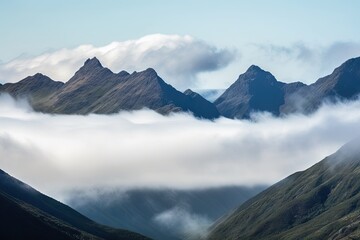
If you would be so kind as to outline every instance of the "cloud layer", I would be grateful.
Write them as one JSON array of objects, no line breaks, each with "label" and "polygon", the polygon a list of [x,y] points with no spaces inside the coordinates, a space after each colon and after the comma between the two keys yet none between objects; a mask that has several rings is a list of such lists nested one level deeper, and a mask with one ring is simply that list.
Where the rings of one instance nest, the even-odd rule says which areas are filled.
[{"label": "cloud layer", "polygon": [[360,55],[360,43],[352,42],[335,42],[329,45],[318,46],[313,44],[308,44],[300,42],[285,46],[274,44],[259,44],[250,46],[243,60],[250,63],[257,60],[257,64],[270,71],[276,76],[278,80],[287,82],[300,81],[307,83],[313,83],[319,78],[329,74],[337,67],[350,58],[359,57]]},{"label": "cloud layer", "polygon": [[130,72],[143,70],[150,67],[156,69],[163,78],[168,82],[179,88],[185,88],[190,87],[196,84],[196,77],[198,73],[217,70],[226,66],[235,58],[235,52],[225,49],[219,49],[205,42],[189,36],[169,35],[156,34],[152,35],[148,35],[139,39],[120,42],[114,42],[102,47],[96,47],[92,45],[84,45],[71,49],[63,49],[33,57],[23,58],[21,57],[7,63],[0,65],[0,82],[15,82],[27,76],[40,72],[47,75],[56,80],[67,81],[84,62],[88,58],[96,56],[107,67],[114,71],[126,70]]},{"label": "cloud layer", "polygon": [[0,99],[0,168],[25,181],[50,195],[62,198],[63,193],[72,190],[99,187],[131,188],[142,187],[196,188],[231,185],[271,184],[292,173],[306,168],[337,150],[341,145],[355,137],[360,131],[360,102],[330,106],[323,106],[317,113],[310,116],[293,115],[283,119],[259,114],[254,122],[239,120],[220,119],[214,122],[196,119],[186,114],[177,114],[166,117],[149,110],[121,113],[107,116],[103,115],[75,116],[51,115],[31,112],[24,102],[15,102],[10,97],[2,95]]}]

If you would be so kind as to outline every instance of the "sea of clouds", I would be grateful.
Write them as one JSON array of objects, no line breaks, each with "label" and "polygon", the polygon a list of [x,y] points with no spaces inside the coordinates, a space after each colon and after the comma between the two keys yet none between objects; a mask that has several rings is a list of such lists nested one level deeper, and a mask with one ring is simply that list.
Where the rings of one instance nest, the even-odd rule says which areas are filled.
[{"label": "sea of clouds", "polygon": [[306,116],[300,114],[279,118],[266,114],[255,114],[252,120],[235,120],[220,118],[214,121],[198,119],[187,113],[180,113],[167,116],[163,116],[147,109],[131,112],[122,112],[111,115],[52,115],[33,112],[25,100],[16,101],[7,95],[0,95],[0,165],[2,169],[42,191],[59,199],[64,199],[67,192],[78,189],[107,188],[156,188],[160,187],[186,189],[239,185],[250,186],[275,183],[293,172],[303,170],[334,152],[345,143],[356,137],[360,131],[360,102],[342,103],[335,105],[324,105],[316,113]]}]

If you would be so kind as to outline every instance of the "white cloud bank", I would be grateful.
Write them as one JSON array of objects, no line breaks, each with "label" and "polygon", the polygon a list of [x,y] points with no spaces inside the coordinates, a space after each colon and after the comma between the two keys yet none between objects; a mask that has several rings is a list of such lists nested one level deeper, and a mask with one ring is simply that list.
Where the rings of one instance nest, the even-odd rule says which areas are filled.
[{"label": "white cloud bank", "polygon": [[184,89],[196,85],[196,77],[198,73],[217,70],[226,66],[234,59],[236,54],[234,50],[220,49],[205,42],[189,36],[155,34],[145,36],[139,39],[120,42],[114,42],[102,47],[96,47],[92,45],[82,45],[72,49],[63,49],[47,53],[34,57],[22,57],[0,65],[0,83],[9,82],[16,82],[25,77],[40,72],[51,77],[55,80],[67,81],[83,64],[86,59],[96,56],[105,66],[116,72],[126,70],[130,72],[143,70],[150,67],[156,69],[164,80],[176,87]]},{"label": "white cloud bank", "polygon": [[360,102],[330,106],[323,106],[316,114],[309,116],[293,115],[284,119],[276,118],[266,115],[259,115],[256,122],[226,119],[222,118],[214,122],[196,119],[186,114],[178,114],[166,117],[149,110],[121,113],[112,115],[66,116],[62,115],[55,116],[31,112],[24,103],[15,102],[9,96],[0,96],[0,167],[16,177],[55,197],[62,199],[63,193],[79,188],[106,187],[122,188],[145,187],[193,188],[238,185],[271,184],[292,173],[306,168],[337,150],[341,145],[355,137],[360,131]]}]

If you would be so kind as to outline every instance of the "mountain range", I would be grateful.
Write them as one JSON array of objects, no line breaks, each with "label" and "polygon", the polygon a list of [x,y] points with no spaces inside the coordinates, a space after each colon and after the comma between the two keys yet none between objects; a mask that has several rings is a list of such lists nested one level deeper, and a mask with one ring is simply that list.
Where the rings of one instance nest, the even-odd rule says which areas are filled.
[{"label": "mountain range", "polygon": [[153,69],[149,68],[144,71],[130,74],[124,71],[118,73],[114,73],[107,68],[103,67],[97,58],[93,58],[87,60],[71,79],[65,83],[56,82],[41,74],[37,74],[26,78],[15,84],[9,83],[5,84],[1,87],[0,91],[6,92],[15,97],[27,97],[30,103],[35,110],[48,113],[73,114],[86,114],[90,113],[107,114],[115,113],[121,110],[136,110],[144,108],[148,108],[156,111],[162,114],[168,114],[172,112],[191,112],[194,116],[202,118],[213,119],[219,117],[219,113],[214,105],[203,98],[200,95],[188,90],[183,93],[178,91],[170,85],[164,82]]},{"label": "mountain range", "polygon": [[0,201],[1,217],[0,238],[3,239],[69,239],[102,239],[125,240],[145,240],[149,238],[133,232],[113,228],[98,224],[69,207],[39,192],[28,185],[7,174],[6,172],[0,170]]},{"label": "mountain range", "polygon": [[243,204],[231,213],[219,220],[212,228],[208,240],[262,239],[266,240],[297,239],[330,239],[334,240],[347,239],[360,239],[360,152],[359,143],[360,139],[356,139],[342,147],[337,152],[304,171],[295,173],[267,189]]},{"label": "mountain range", "polygon": [[39,73],[28,77],[16,83],[7,83],[0,86],[0,92],[5,92],[16,98],[27,98],[34,109],[41,112],[63,114],[87,114],[91,113],[106,114],[116,113],[122,110],[136,110],[144,108],[152,109],[162,114],[167,115],[173,112],[189,112],[198,118],[213,119],[222,116],[229,118],[249,118],[253,112],[269,112],[276,116],[284,115],[296,112],[311,113],[317,109],[324,101],[333,102],[340,100],[354,100],[360,92],[360,57],[350,59],[337,68],[329,75],[324,77],[309,85],[300,82],[288,83],[280,82],[269,72],[263,70],[257,66],[253,65],[244,73],[219,97],[212,103],[189,89],[184,92],[180,92],[160,78],[154,69],[149,68],[141,72],[129,73],[125,71],[114,73],[107,68],[103,67],[98,59],[94,57],[86,61],[70,80],[65,83],[54,81],[48,77]]},{"label": "mountain range", "polygon": [[[117,192],[102,196],[109,201],[104,206],[102,199],[88,199],[79,204],[76,198],[70,203],[93,221],[73,209],[41,193],[0,170],[1,239],[149,239],[141,234],[160,239],[181,239],[185,236],[174,228],[165,228],[155,220],[163,214],[176,210],[190,211],[191,216],[203,217],[211,222],[218,220],[210,229],[207,239],[211,240],[256,239],[360,239],[360,174],[360,151],[357,139],[343,147],[338,151],[307,170],[292,175],[251,198],[260,189],[226,188],[191,191],[159,190],[134,190],[126,192],[126,197]],[[71,79],[65,83],[55,81],[40,73],[27,77],[19,82],[0,85],[0,92],[5,92],[16,98],[27,98],[34,110],[47,113],[64,114],[110,114],[125,110],[151,109],[165,115],[175,112],[188,112],[199,118],[212,119],[222,116],[229,118],[250,118],[253,112],[269,112],[276,116],[281,116],[297,112],[312,113],[325,101],[333,103],[345,100],[355,100],[360,91],[360,58],[349,59],[330,74],[309,85],[300,82],[284,83],[277,80],[271,73],[253,65],[244,73],[212,103],[190,89],[181,92],[164,82],[152,68],[130,74],[124,71],[116,73],[102,66],[97,58],[87,60]],[[111,228],[97,223],[92,220],[111,226]],[[119,227],[134,231],[114,229]],[[174,227],[178,227],[179,223],[175,222]]]},{"label": "mountain range", "polygon": [[335,102],[338,100],[354,100],[360,92],[360,57],[350,59],[337,68],[329,75],[319,79],[315,83],[308,85],[300,82],[288,83],[277,81],[275,77],[269,72],[263,70],[257,66],[252,66],[233,83],[214,103],[222,116],[230,118],[249,118],[251,113],[256,112],[269,112],[277,116],[297,112],[306,113],[310,113],[316,110],[324,101]]}]

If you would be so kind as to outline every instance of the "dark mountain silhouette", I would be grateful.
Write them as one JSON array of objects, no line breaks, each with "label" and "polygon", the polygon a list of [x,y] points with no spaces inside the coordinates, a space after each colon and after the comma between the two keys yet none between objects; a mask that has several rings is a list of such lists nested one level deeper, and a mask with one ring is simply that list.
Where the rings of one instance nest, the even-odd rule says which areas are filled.
[{"label": "dark mountain silhouette", "polygon": [[297,112],[310,113],[316,110],[325,101],[334,103],[339,100],[354,100],[360,92],[360,58],[354,58],[345,62],[339,67],[335,69],[333,73],[320,79],[314,83],[308,86],[300,82],[290,83],[289,84],[277,81],[271,73],[265,71],[258,67],[253,65],[232,84],[214,103],[217,107],[221,115],[231,118],[249,118],[251,112],[269,112],[277,116]]},{"label": "dark mountain silhouette", "polygon": [[39,192],[22,182],[12,177],[0,169],[0,199],[1,217],[0,238],[3,239],[93,239],[121,239],[125,240],[140,239],[149,239],[141,235],[125,230],[120,230],[104,226],[96,223],[77,212],[71,208]]},{"label": "dark mountain silhouette", "polygon": [[322,104],[324,100],[331,102],[335,102],[339,100],[354,100],[360,92],[360,58],[356,58],[350,59],[337,68],[329,75],[321,78],[312,84],[299,89],[299,91],[295,91],[289,98],[286,104],[280,108],[283,113],[290,113],[300,111],[307,113],[310,113],[314,111]]},{"label": "dark mountain silhouette", "polygon": [[356,139],[343,147],[335,153],[305,171],[298,172],[279,182],[246,202],[228,216],[223,217],[213,228],[208,239],[264,239],[268,240],[295,239],[360,239],[360,151],[359,145],[360,139]]},{"label": "dark mountain silhouette", "polygon": [[[71,114],[85,114],[92,113],[107,114],[114,113],[124,110],[136,110],[144,108],[148,108],[156,111],[162,114],[168,114],[174,112],[189,112],[197,117],[211,119],[219,117],[219,113],[214,105],[203,98],[199,95],[196,96],[183,94],[162,80],[157,74],[154,69],[149,68],[144,71],[130,74],[124,71],[116,74],[101,65],[97,58],[87,59],[84,64],[69,81],[64,84],[59,83],[47,78],[47,84],[35,84],[39,79],[43,81],[39,74],[27,78],[17,83],[9,83],[7,87],[3,86],[0,90],[16,97],[18,96],[17,92],[22,92],[21,96],[25,96],[28,94],[30,99],[35,92],[47,92],[43,95],[37,95],[37,101],[30,101],[35,110],[48,113]],[[32,87],[29,92],[27,85],[31,85]],[[56,88],[52,87],[56,82]]]},{"label": "dark mountain silhouette", "polygon": [[334,103],[340,100],[354,100],[360,92],[360,57],[348,60],[339,67],[335,69],[333,73],[320,79],[313,84],[307,85],[300,82],[290,83],[284,83],[276,80],[272,74],[263,70],[257,66],[253,65],[243,74],[212,104],[200,95],[188,90],[182,93],[163,81],[157,74],[154,69],[149,68],[144,71],[130,74],[125,71],[114,73],[108,68],[104,68],[97,58],[88,59],[67,83],[56,82],[41,74],[37,74],[26,78],[17,83],[8,83],[0,86],[0,92],[6,92],[15,97],[27,97],[35,110],[48,113],[71,114],[86,114],[90,113],[107,114],[115,113],[124,110],[136,110],[144,108],[148,108],[165,115],[174,112],[190,112],[197,117],[209,119],[214,119],[221,115],[230,118],[249,118],[252,112],[269,112],[276,116],[297,112],[310,113],[316,110],[325,101]]},{"label": "dark mountain silhouette", "polygon": [[[125,191],[112,191],[101,193],[95,198],[80,194],[74,195],[68,204],[85,215],[98,222],[112,227],[123,228],[135,231],[158,240],[167,240],[184,239],[184,235],[191,234],[181,230],[181,226],[173,225],[166,226],[156,221],[156,217],[165,212],[174,210],[184,211],[197,217],[205,218],[211,223],[221,216],[256,194],[265,188],[264,186],[252,187],[237,187],[224,187],[194,190],[149,189],[140,189]],[[175,217],[182,218],[181,212]]]},{"label": "dark mountain silhouette", "polygon": [[30,104],[35,106],[44,99],[55,92],[61,88],[65,84],[62,82],[57,82],[52,80],[48,77],[39,73],[32,76],[26,77],[26,78],[14,84],[12,83],[7,83],[2,86],[0,84],[0,91],[10,93],[13,97],[20,98],[28,98]]},{"label": "dark mountain silhouette", "polygon": [[238,80],[229,87],[214,103],[222,115],[229,118],[248,118],[251,112],[258,111],[267,111],[279,116],[279,108],[284,102],[284,92],[282,88],[284,84],[277,81],[272,74],[263,70],[257,66],[253,65],[244,73],[239,76]]}]

